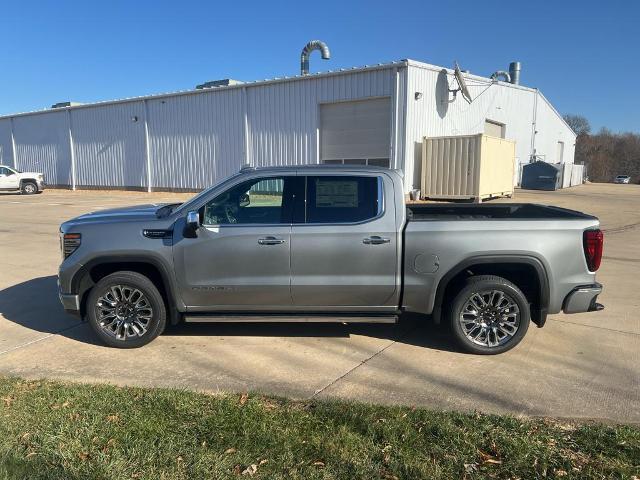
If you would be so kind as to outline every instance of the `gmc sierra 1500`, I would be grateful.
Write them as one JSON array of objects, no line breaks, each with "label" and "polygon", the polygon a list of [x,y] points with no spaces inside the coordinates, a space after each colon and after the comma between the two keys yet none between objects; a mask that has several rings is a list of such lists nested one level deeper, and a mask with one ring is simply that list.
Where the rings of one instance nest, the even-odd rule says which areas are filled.
[{"label": "gmc sierra 1500", "polygon": [[594,280],[602,256],[603,238],[597,218],[567,209],[531,204],[405,204],[403,181],[399,171],[370,167],[310,167],[248,168],[181,204],[151,205],[94,212],[65,222],[60,229],[63,260],[59,272],[60,299],[65,309],[86,319],[99,337],[108,345],[126,348],[144,346],[162,332],[167,322],[289,322],[395,322],[402,312],[416,312],[450,323],[452,334],[465,351],[482,354],[502,353],[520,343],[531,321],[542,328],[548,313],[575,313],[602,309],[596,300],[603,287]]}]

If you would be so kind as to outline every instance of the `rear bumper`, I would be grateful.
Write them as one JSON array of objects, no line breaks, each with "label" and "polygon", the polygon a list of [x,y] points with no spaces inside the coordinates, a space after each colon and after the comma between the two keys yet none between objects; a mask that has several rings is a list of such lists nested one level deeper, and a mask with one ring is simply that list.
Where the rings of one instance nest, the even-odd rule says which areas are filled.
[{"label": "rear bumper", "polygon": [[563,311],[568,314],[602,310],[604,307],[596,301],[598,296],[602,291],[602,285],[598,283],[581,286],[575,288],[565,299],[563,305]]}]

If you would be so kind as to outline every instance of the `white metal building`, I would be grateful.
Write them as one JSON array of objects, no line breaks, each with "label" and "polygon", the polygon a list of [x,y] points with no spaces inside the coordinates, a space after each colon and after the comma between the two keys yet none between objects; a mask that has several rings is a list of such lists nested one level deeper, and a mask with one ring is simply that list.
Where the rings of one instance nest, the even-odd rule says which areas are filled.
[{"label": "white metal building", "polygon": [[411,60],[404,61],[311,75],[252,82],[206,89],[73,106],[0,117],[0,163],[24,170],[44,172],[48,184],[78,188],[201,189],[237,171],[244,163],[256,166],[321,163],[364,163],[402,168],[406,173],[406,190],[418,188],[422,137],[427,136],[462,135],[482,132],[516,141],[516,163],[523,164],[534,158],[553,163],[573,163],[575,135],[559,114],[538,90],[465,73],[473,101],[470,105],[460,96],[448,92],[456,86],[452,71]]}]

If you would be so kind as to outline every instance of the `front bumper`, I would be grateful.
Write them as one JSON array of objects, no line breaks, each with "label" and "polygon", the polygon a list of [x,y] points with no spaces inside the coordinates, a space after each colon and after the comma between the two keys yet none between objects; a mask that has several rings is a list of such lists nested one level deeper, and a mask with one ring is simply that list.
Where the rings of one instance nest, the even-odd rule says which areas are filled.
[{"label": "front bumper", "polygon": [[70,314],[76,316],[81,316],[81,300],[80,295],[72,294],[66,294],[61,292],[59,279],[58,281],[59,299],[65,311]]},{"label": "front bumper", "polygon": [[603,310],[604,306],[596,302],[598,296],[602,291],[602,285],[598,283],[593,284],[576,287],[565,299],[564,301],[563,312],[569,314]]},{"label": "front bumper", "polygon": [[38,180],[39,181],[36,181],[39,192],[40,190],[41,192],[45,190],[46,184],[44,180]]}]

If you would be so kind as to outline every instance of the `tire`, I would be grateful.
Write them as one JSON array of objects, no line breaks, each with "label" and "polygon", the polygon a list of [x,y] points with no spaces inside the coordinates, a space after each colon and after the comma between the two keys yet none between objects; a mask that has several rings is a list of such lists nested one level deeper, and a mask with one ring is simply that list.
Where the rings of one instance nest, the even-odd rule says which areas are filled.
[{"label": "tire", "polygon": [[528,300],[519,288],[511,282],[501,277],[488,275],[482,275],[469,278],[454,298],[449,313],[449,319],[453,336],[460,347],[470,353],[487,355],[503,353],[516,346],[524,337],[528,329],[530,321],[530,310]]},{"label": "tire", "polygon": [[119,348],[137,348],[148,344],[164,331],[166,324],[166,309],[164,301],[156,286],[145,276],[136,272],[126,271],[120,271],[104,277],[93,287],[87,299],[87,315],[89,324],[98,337],[109,346]]},{"label": "tire", "polygon": [[21,193],[24,194],[29,195],[38,193],[38,188],[36,183],[30,181],[26,181],[22,183],[21,188]]}]

